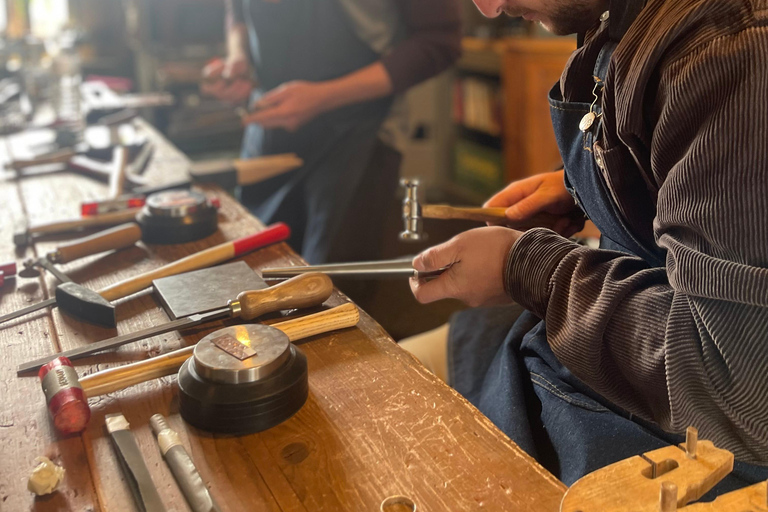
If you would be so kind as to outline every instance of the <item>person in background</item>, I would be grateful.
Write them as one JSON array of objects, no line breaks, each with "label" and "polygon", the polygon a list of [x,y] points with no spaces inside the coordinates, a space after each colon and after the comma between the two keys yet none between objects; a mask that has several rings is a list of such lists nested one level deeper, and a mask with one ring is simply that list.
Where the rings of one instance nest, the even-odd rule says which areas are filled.
[{"label": "person in background", "polygon": [[396,97],[408,89],[448,68],[460,55],[461,21],[459,0],[227,0],[227,58],[205,68],[202,91],[232,103],[249,101],[250,112],[242,120],[247,125],[242,148],[242,158],[292,152],[304,159],[304,167],[239,191],[239,200],[265,223],[284,221],[292,227],[291,245],[310,263],[376,259],[385,217],[397,189],[404,122]]},{"label": "person in background", "polygon": [[462,311],[452,320],[447,337],[427,348],[446,352],[442,359],[422,356],[424,345],[413,339],[404,344],[424,360],[442,362],[450,384],[565,484],[613,462],[680,441],[688,426],[697,427],[700,436],[735,454],[735,471],[715,492],[766,480],[768,473],[768,146],[765,139],[768,128],[768,1],[758,0],[474,0],[485,16],[519,15],[559,34],[579,33],[579,44],[550,95],[551,115],[565,170],[514,182],[487,202],[487,206],[506,207],[509,219],[523,219],[543,211],[563,216],[580,207],[602,232],[600,249],[583,247],[564,237],[574,231],[567,221],[523,232],[494,226],[470,230],[415,257],[414,269],[425,272],[454,264],[434,281],[410,281],[417,300],[426,303],[451,296],[478,308]]}]

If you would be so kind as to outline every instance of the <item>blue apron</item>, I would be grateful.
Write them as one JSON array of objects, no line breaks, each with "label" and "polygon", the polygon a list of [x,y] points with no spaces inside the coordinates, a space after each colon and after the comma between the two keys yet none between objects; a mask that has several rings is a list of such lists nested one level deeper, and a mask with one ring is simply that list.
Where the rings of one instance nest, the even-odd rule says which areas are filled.
[{"label": "blue apron", "polygon": [[[242,152],[243,158],[290,152],[298,154],[306,164],[299,169],[238,191],[240,201],[265,223],[284,221],[292,227],[291,245],[311,263],[320,263],[333,256],[331,252],[339,237],[350,231],[344,224],[367,216],[371,222],[382,217],[379,202],[385,193],[377,194],[376,190],[390,189],[392,198],[397,185],[399,154],[381,143],[377,134],[390,109],[392,98],[385,98],[340,108],[320,115],[294,132],[278,129],[269,129],[253,124],[246,128]],[[293,80],[322,81],[340,77],[377,61],[381,57],[356,35],[351,19],[336,0],[246,0],[245,9],[251,52],[259,83],[251,98],[254,103],[267,91]],[[367,201],[355,200],[363,195]]]},{"label": "blue apron", "polygon": [[[661,447],[682,442],[682,436],[670,434],[618,408],[585,385],[557,360],[547,341],[545,323],[517,305],[466,310],[452,318],[449,339],[449,366],[450,384],[490,419],[524,450],[567,485],[587,474],[608,464]],[[600,166],[601,96],[605,78],[616,41],[605,37],[606,41],[596,60],[593,74],[595,103],[563,102],[559,83],[551,90],[549,99],[553,124],[565,170],[566,187],[586,214],[601,231],[601,248],[619,251],[643,258],[651,266],[664,266],[664,251],[648,244],[628,224],[613,196]],[[749,465],[737,462],[733,473],[708,494],[705,499],[768,478],[768,468]],[[578,127],[588,112],[595,114],[594,124],[584,132]]]}]

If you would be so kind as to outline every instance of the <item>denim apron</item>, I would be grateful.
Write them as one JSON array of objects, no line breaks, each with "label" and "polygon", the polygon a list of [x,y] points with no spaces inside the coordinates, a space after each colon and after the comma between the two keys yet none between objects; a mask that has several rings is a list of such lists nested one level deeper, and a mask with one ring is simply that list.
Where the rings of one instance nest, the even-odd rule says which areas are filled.
[{"label": "denim apron", "polygon": [[[583,476],[608,464],[661,447],[682,442],[682,436],[670,434],[618,408],[585,385],[558,361],[548,344],[544,321],[517,305],[465,310],[452,318],[449,336],[449,366],[450,384],[490,419],[524,450],[568,486]],[[664,266],[664,253],[660,248],[647,246],[629,229],[602,171],[600,139],[602,90],[616,40],[608,39],[597,58],[594,71],[594,103],[564,102],[558,84],[552,88],[549,99],[554,130],[564,164],[566,187],[586,214],[601,231],[601,248],[623,252],[643,258],[651,266]],[[707,495],[705,499],[768,478],[768,469],[737,462],[733,473]],[[589,114],[591,126],[583,130],[585,117]]]},{"label": "denim apron", "polygon": [[[386,98],[348,106],[321,114],[294,132],[278,129],[266,129],[253,123],[245,129],[242,158],[290,152],[298,154],[306,163],[299,169],[238,191],[239,199],[265,223],[284,221],[292,227],[291,245],[312,264],[327,260],[331,246],[347,220],[366,215],[381,217],[380,212],[349,211],[352,204],[358,209],[369,207],[373,201],[354,201],[373,158],[388,158],[393,162],[387,168],[392,196],[397,185],[399,158],[392,158],[391,151],[383,157],[377,134],[390,109],[392,98]],[[352,22],[337,0],[246,0],[245,9],[252,58],[259,84],[250,100],[255,103],[265,92],[292,80],[321,81],[337,78],[378,61],[381,57],[356,35]]]}]

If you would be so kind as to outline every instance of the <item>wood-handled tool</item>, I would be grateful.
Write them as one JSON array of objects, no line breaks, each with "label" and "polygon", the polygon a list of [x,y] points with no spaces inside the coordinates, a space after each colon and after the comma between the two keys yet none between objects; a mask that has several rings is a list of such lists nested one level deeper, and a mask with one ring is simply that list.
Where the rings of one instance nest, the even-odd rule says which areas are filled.
[{"label": "wood-handled tool", "polygon": [[400,181],[406,192],[403,204],[403,212],[404,230],[400,234],[400,239],[406,241],[418,241],[426,239],[426,235],[423,230],[423,218],[444,219],[453,219],[470,220],[480,222],[498,222],[515,229],[524,230],[539,226],[551,226],[561,217],[546,213],[540,213],[520,222],[512,222],[505,215],[506,208],[498,207],[489,208],[471,207],[457,207],[445,205],[422,205],[418,199],[418,191],[419,181],[415,179],[404,179]]},{"label": "wood-handled tool", "polygon": [[271,312],[290,309],[296,309],[319,306],[329,298],[333,290],[333,284],[330,278],[323,274],[315,273],[295,277],[269,288],[244,292],[240,293],[235,300],[230,301],[227,307],[178,319],[167,323],[86,345],[19,365],[16,373],[20,375],[28,371],[36,370],[57,357],[66,357],[73,360],[107,350],[113,349],[129,343],[177,330],[179,331],[210,322],[228,318],[238,318],[247,321]]},{"label": "wood-handled tool", "polygon": [[218,245],[178,260],[159,268],[119,282],[102,289],[99,293],[106,299],[112,301],[122,298],[142,290],[150,286],[153,280],[190,271],[212,266],[240,256],[262,247],[286,240],[290,234],[290,228],[285,223],[276,223],[253,235]]},{"label": "wood-handled tool", "polygon": [[50,235],[59,234],[93,228],[112,226],[134,221],[141,208],[133,208],[126,210],[66,220],[28,226],[25,230],[19,232],[14,235],[14,244],[17,246],[25,246],[30,244],[36,237]]},{"label": "wood-handled tool", "polygon": [[[87,398],[113,392],[143,382],[175,373],[194,354],[195,344],[166,354],[142,361],[97,372],[79,379],[77,373],[69,360],[63,357],[57,358],[41,368],[39,374],[47,405],[57,429],[66,434],[79,432],[85,429],[90,418],[90,411]],[[356,325],[359,320],[359,312],[354,304],[346,304],[323,312],[263,327],[268,330],[281,332],[291,342],[310,336]]]},{"label": "wood-handled tool", "polygon": [[113,250],[117,250],[132,246],[141,239],[141,230],[137,223],[130,222],[74,241],[59,245],[55,250],[48,253],[45,257],[53,263],[65,264],[87,256]]},{"label": "wood-handled tool", "polygon": [[272,155],[249,159],[223,160],[212,160],[195,162],[190,165],[189,173],[196,182],[214,183],[225,189],[254,184],[303,166],[303,160],[296,155],[291,153]]},{"label": "wood-handled tool", "polygon": [[[158,268],[121,281],[96,292],[96,295],[109,302],[125,297],[149,287],[154,279],[165,277],[212,266],[242,255],[265,246],[285,240],[290,236],[290,229],[284,223],[277,223],[255,234],[209,248]],[[63,289],[60,285],[56,291],[56,298],[50,299],[7,315],[0,317],[0,323],[49,306],[57,304],[64,311],[81,320],[109,327],[116,327],[115,308],[105,308],[103,304],[93,296],[93,292],[81,286],[74,285]]]}]

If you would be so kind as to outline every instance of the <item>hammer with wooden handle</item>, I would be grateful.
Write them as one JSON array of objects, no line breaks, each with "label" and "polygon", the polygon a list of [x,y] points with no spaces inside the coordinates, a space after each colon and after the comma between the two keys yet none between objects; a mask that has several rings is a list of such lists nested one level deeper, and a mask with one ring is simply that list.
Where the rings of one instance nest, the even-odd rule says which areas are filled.
[{"label": "hammer with wooden handle", "polygon": [[[65,358],[57,358],[40,369],[39,375],[48,408],[56,428],[64,434],[78,433],[84,430],[90,418],[90,411],[87,398],[113,392],[146,381],[176,373],[184,362],[192,355],[195,347],[193,345],[169,353],[142,361],[98,372],[79,379],[77,373],[69,360]],[[289,337],[290,342],[339,329],[355,326],[359,320],[359,311],[354,304],[349,303],[319,313],[271,325]]]},{"label": "hammer with wooden handle", "polygon": [[14,244],[17,246],[25,246],[30,244],[36,237],[50,235],[59,234],[92,228],[105,227],[121,224],[134,221],[141,208],[132,208],[120,211],[84,217],[74,219],[34,225],[30,225],[23,230],[14,234]]},{"label": "hammer with wooden handle", "polygon": [[419,181],[415,179],[405,179],[401,179],[401,185],[407,190],[403,203],[403,210],[404,230],[400,234],[400,239],[406,241],[420,241],[426,239],[426,235],[423,231],[423,218],[446,219],[458,219],[482,222],[499,222],[511,228],[524,230],[540,226],[551,226],[561,217],[546,213],[539,213],[523,221],[517,222],[510,221],[505,214],[507,208],[499,207],[488,208],[470,207],[456,207],[445,205],[421,205],[418,199],[418,191]]}]

